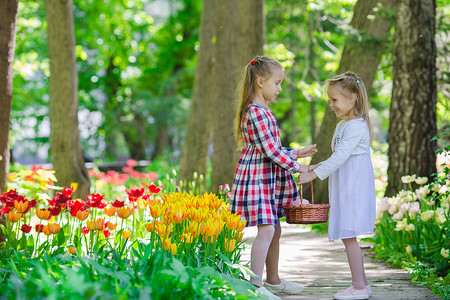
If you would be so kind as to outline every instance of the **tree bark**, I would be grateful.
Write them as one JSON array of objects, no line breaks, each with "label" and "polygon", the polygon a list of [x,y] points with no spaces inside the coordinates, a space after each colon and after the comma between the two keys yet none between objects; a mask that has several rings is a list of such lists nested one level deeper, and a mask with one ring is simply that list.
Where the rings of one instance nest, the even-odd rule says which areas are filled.
[{"label": "tree bark", "polygon": [[231,186],[239,156],[241,151],[237,147],[233,124],[236,113],[235,103],[238,96],[236,88],[239,77],[243,71],[243,67],[248,63],[251,58],[263,52],[265,19],[264,18],[264,0],[250,0],[244,1],[230,0],[230,1],[216,1],[216,30],[217,38],[215,50],[217,62],[214,67],[214,74],[216,91],[213,109],[214,120],[211,192],[217,192],[219,185],[227,184]]},{"label": "tree bark", "polygon": [[83,198],[89,194],[90,183],[81,150],[78,123],[78,80],[76,68],[74,26],[72,0],[46,0],[45,5],[48,28],[48,49],[50,61],[50,69],[51,75],[49,79],[50,103],[50,156],[59,186],[70,186],[72,182],[78,183],[76,197]]},{"label": "tree bark", "polygon": [[436,171],[436,142],[430,140],[437,134],[436,121],[436,75],[435,12],[436,4],[434,0],[418,1],[404,0],[406,1],[396,1],[395,31],[393,45],[393,86],[390,115],[390,125],[388,133],[389,150],[388,183],[386,190],[386,196],[393,196],[400,190],[408,187],[401,182],[401,177],[405,175],[429,176]]},{"label": "tree bark", "polygon": [[[337,73],[340,74],[348,71],[352,71],[358,74],[365,84],[367,91],[371,89],[390,29],[393,23],[393,19],[381,14],[380,7],[385,8],[392,8],[394,4],[394,0],[359,0],[355,5],[353,18],[350,25],[359,32],[354,35],[349,35],[346,41]],[[338,119],[332,109],[327,106],[324,118],[318,134],[315,141],[319,150],[310,163],[314,164],[326,160],[332,153],[330,146],[331,141]],[[314,181],[314,188],[315,198],[317,203],[324,203],[328,202],[328,179],[323,181],[317,180]],[[304,190],[304,196],[310,199],[310,185],[305,185]],[[374,21],[368,17],[374,15]]]},{"label": "tree bark", "polygon": [[[0,65],[0,116],[0,193],[6,192],[8,179],[10,154],[9,143],[10,121],[13,85],[13,67],[15,48],[16,22],[18,6],[18,0],[11,0],[9,1],[2,1],[0,4]],[[6,220],[5,215],[0,215],[0,224],[5,225]],[[6,240],[2,230],[0,230],[0,243]]]},{"label": "tree bark", "polygon": [[216,62],[214,66],[213,74],[215,82],[215,97],[212,108],[214,120],[213,123],[213,143],[211,191],[217,192],[219,185],[228,184],[232,184],[233,178],[238,156],[237,149],[233,127],[233,122],[235,114],[234,103],[238,75],[239,55],[238,51],[239,31],[239,11],[235,8],[239,7],[239,1],[234,0],[216,2],[216,35],[215,54]]},{"label": "tree bark", "polygon": [[198,53],[191,104],[190,115],[186,133],[182,155],[180,161],[180,180],[190,182],[193,178],[195,171],[199,175],[206,176],[208,161],[208,150],[212,136],[212,121],[211,114],[213,111],[211,107],[214,100],[214,86],[213,67],[215,62],[213,37],[215,36],[215,1],[208,0],[204,0],[201,14],[199,39],[200,47]]}]

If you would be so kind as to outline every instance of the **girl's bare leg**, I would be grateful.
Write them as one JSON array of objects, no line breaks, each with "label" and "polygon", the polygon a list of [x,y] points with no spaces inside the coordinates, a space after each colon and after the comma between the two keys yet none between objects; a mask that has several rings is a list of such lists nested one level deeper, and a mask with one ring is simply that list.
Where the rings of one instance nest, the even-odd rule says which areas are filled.
[{"label": "girl's bare leg", "polygon": [[345,246],[348,260],[352,276],[352,284],[354,288],[359,289],[364,289],[368,282],[365,275],[362,253],[361,249],[356,239],[357,238],[350,238],[348,239],[342,239]]},{"label": "girl's bare leg", "polygon": [[275,225],[266,224],[268,225],[258,225],[258,230],[257,235],[252,245],[251,252],[251,269],[258,277],[258,279],[251,277],[250,282],[258,286],[263,286],[262,279],[263,272],[270,245],[274,236],[275,229]]},{"label": "girl's bare leg", "polygon": [[266,276],[267,276],[266,280],[269,284],[277,285],[281,283],[279,276],[279,272],[278,268],[279,264],[279,244],[281,233],[281,228],[279,219],[276,227],[275,225],[275,230],[272,241],[269,248],[267,255],[266,262]]}]

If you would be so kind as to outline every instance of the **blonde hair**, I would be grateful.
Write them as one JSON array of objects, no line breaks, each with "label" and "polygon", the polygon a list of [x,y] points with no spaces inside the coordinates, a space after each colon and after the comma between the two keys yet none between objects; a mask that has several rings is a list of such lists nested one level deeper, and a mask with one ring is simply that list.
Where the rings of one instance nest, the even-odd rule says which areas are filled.
[{"label": "blonde hair", "polygon": [[349,97],[353,93],[356,97],[356,101],[353,110],[356,116],[364,119],[368,125],[370,134],[372,131],[371,124],[369,114],[369,104],[367,92],[365,86],[363,82],[358,75],[352,72],[345,72],[344,74],[337,75],[332,78],[325,81],[327,91],[331,88],[339,88],[344,95]]},{"label": "blonde hair", "polygon": [[256,80],[260,77],[266,79],[271,77],[273,72],[274,68],[282,68],[281,64],[275,60],[264,56],[255,56],[246,66],[242,75],[238,89],[239,91],[239,95],[237,103],[237,113],[235,119],[235,132],[238,145],[243,145],[242,129],[241,127],[243,118],[247,110],[247,106],[251,103],[255,95],[255,89],[257,86]]}]

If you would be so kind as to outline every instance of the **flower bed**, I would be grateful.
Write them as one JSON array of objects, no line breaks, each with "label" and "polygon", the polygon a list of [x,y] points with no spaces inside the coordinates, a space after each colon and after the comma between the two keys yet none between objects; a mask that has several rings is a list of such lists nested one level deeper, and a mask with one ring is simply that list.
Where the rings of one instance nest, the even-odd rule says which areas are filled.
[{"label": "flower bed", "polygon": [[[179,192],[162,193],[163,187],[152,184],[126,189],[119,198],[108,198],[98,193],[93,193],[84,200],[72,198],[76,187],[59,189],[53,185],[53,171],[35,168],[11,175],[12,186],[18,187],[0,195],[1,207],[0,214],[7,215],[6,226],[1,227],[7,238],[2,257],[2,288],[0,294],[5,292],[18,297],[46,297],[57,291],[67,296],[91,297],[98,293],[103,296],[118,294],[127,297],[136,297],[141,293],[151,294],[152,299],[182,297],[187,299],[210,298],[213,294],[230,300],[238,294],[245,298],[252,297],[252,285],[243,277],[249,268],[239,265],[245,222],[240,222],[240,216],[229,211],[226,201],[213,194],[196,195]],[[121,185],[109,183],[108,191],[116,196],[122,191],[113,189]],[[72,276],[85,285],[80,290],[72,280]],[[91,286],[90,281],[99,281],[99,287]],[[32,286],[31,290],[21,290],[26,285]],[[158,283],[157,276],[166,279]],[[106,187],[97,183],[97,189]],[[97,180],[106,180],[104,176]],[[53,284],[57,289],[49,288]],[[115,293],[107,292],[111,288]]]}]

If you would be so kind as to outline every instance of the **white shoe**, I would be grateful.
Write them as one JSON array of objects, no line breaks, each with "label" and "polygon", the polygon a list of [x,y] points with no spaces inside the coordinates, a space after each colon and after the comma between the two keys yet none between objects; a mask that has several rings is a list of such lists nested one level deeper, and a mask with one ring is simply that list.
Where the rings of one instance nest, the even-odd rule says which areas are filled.
[{"label": "white shoe", "polygon": [[273,300],[280,300],[281,298],[273,294],[264,287],[260,287],[256,289],[256,292],[257,294],[266,296],[268,299]]},{"label": "white shoe", "polygon": [[372,296],[373,294],[373,290],[370,284],[366,285],[365,287],[368,292],[369,296]]},{"label": "white shoe", "polygon": [[290,294],[297,294],[301,293],[304,289],[303,285],[300,284],[300,283],[288,281],[281,279],[281,283],[277,285],[273,285],[266,282],[264,282],[264,285],[267,289],[268,290],[273,293]]},{"label": "white shoe", "polygon": [[367,299],[370,297],[368,292],[366,288],[360,289],[356,289],[352,286],[350,286],[350,287],[339,292],[333,295],[333,299],[344,300],[363,299]]}]

